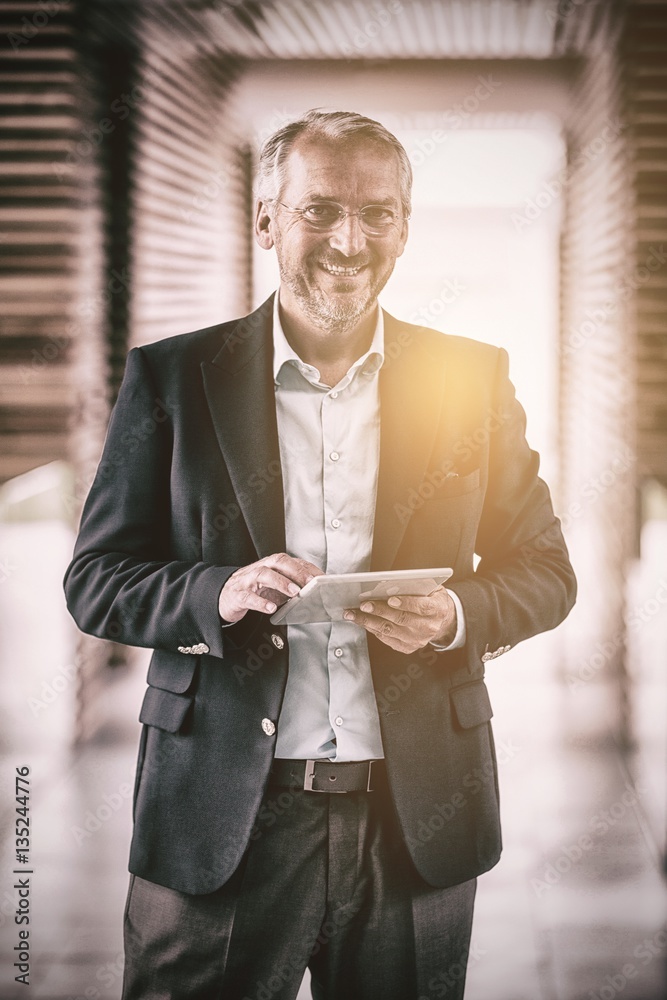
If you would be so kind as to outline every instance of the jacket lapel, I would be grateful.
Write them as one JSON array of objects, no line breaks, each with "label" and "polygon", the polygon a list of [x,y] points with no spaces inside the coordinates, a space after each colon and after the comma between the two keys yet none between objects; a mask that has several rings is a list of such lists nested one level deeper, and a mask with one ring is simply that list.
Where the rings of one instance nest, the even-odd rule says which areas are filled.
[{"label": "jacket lapel", "polygon": [[380,373],[381,441],[371,569],[376,570],[391,570],[412,514],[414,498],[424,480],[440,426],[445,390],[445,381],[441,363],[436,363],[427,347],[417,339],[413,328],[403,326],[385,312],[385,362]]},{"label": "jacket lapel", "polygon": [[[217,437],[237,499],[259,558],[285,549],[284,502],[274,394],[272,324],[273,295],[260,308],[234,325],[214,359],[201,365],[207,400]],[[385,313],[385,363],[380,372],[381,443],[371,569],[384,570],[392,568],[412,512],[411,502],[425,478],[441,420],[445,384],[441,364],[434,364],[430,353],[413,332]]]},{"label": "jacket lapel", "polygon": [[217,437],[237,499],[259,558],[285,549],[284,504],[275,404],[272,364],[273,353],[272,332],[273,295],[258,310],[241,320],[232,328],[215,358],[201,365],[207,400]]}]

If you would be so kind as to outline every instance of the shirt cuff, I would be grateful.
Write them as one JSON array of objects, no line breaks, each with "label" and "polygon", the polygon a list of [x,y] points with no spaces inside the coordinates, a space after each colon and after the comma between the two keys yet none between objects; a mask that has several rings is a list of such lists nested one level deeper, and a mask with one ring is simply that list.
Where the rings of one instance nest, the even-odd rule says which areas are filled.
[{"label": "shirt cuff", "polygon": [[453,641],[448,645],[444,646],[432,640],[430,644],[436,651],[441,652],[454,650],[463,647],[466,641],[466,623],[463,608],[459,596],[454,592],[445,588],[452,599],[455,605],[457,617],[457,628]]}]

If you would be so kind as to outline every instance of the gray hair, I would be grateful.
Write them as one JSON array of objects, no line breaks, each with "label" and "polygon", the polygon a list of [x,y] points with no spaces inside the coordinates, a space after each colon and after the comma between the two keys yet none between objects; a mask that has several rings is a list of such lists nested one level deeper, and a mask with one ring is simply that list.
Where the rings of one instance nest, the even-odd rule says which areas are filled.
[{"label": "gray hair", "polygon": [[402,209],[406,216],[410,215],[411,205],[412,169],[406,150],[396,137],[377,121],[352,112],[311,109],[298,119],[284,125],[266,139],[260,151],[256,187],[257,197],[264,201],[271,201],[279,198],[285,182],[285,166],[287,158],[298,138],[302,135],[338,140],[363,139],[374,142],[392,150],[397,154],[399,165],[399,178]]}]

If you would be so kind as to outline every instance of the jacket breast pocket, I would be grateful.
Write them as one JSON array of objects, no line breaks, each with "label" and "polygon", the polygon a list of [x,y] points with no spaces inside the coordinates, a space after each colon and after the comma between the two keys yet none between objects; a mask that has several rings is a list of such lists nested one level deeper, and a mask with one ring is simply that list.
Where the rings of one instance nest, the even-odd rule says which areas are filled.
[{"label": "jacket breast pocket", "polygon": [[441,485],[435,489],[437,497],[446,498],[460,496],[472,492],[478,488],[480,483],[480,469],[477,468],[465,475],[452,474],[450,473]]},{"label": "jacket breast pocket", "polygon": [[139,717],[139,722],[173,733],[178,732],[184,725],[188,711],[193,704],[194,696],[188,696],[149,686],[145,694]]},{"label": "jacket breast pocket", "polygon": [[482,679],[456,687],[451,688],[449,694],[455,720],[461,729],[469,729],[490,721],[493,716],[493,712],[487,687]]}]

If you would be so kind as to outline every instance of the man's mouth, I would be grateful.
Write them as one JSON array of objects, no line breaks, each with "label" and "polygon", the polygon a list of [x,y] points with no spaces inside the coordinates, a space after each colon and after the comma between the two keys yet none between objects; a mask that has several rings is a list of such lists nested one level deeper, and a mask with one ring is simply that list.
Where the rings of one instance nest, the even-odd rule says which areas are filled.
[{"label": "man's mouth", "polygon": [[355,267],[349,267],[324,262],[320,262],[320,265],[324,270],[333,275],[341,277],[354,277],[367,265],[359,265]]}]

